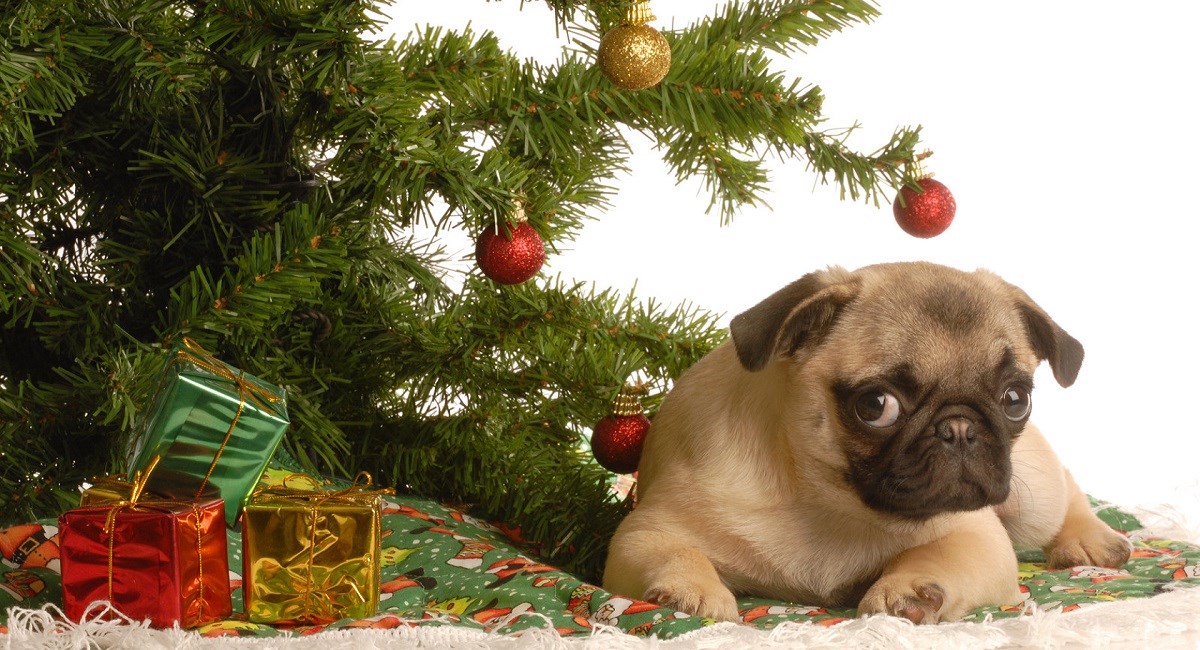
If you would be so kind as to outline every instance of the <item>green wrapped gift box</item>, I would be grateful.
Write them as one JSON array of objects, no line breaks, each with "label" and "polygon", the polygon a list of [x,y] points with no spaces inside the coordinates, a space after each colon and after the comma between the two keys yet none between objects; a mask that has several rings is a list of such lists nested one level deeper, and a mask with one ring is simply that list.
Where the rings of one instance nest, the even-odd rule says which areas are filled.
[{"label": "green wrapped gift box", "polygon": [[129,477],[146,468],[157,455],[160,460],[146,487],[152,493],[157,487],[175,489],[182,485],[193,487],[200,493],[213,484],[225,500],[227,525],[233,526],[246,501],[280,442],[289,424],[284,391],[215,358],[191,339],[184,338],[170,353],[155,394],[140,420],[128,450]]}]

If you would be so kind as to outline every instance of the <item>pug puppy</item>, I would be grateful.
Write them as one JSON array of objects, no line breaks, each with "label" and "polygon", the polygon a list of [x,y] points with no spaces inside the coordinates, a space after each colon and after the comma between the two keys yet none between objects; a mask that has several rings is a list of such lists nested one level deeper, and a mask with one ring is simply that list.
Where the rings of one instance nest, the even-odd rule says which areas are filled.
[{"label": "pug puppy", "polygon": [[848,271],[835,267],[806,275],[731,320],[731,338],[683,374],[662,404],[647,436],[639,468],[637,507],[621,522],[611,541],[603,581],[606,590],[719,620],[737,620],[736,594],[824,606],[857,607],[860,614],[886,613],[924,624],[953,619],[978,606],[1020,603],[1014,546],[1043,548],[1051,566],[1120,566],[1128,560],[1131,545],[1092,513],[1086,497],[1029,419],[1034,369],[1045,359],[1062,387],[1073,384],[1083,360],[1083,348],[1020,289],[985,271],[967,272],[929,263],[894,263]]}]

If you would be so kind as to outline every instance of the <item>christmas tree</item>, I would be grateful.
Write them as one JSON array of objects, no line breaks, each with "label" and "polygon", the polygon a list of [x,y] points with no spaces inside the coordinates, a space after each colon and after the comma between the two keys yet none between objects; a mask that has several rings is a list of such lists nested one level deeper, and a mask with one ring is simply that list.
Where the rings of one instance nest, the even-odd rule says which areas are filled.
[{"label": "christmas tree", "polygon": [[0,56],[0,492],[6,500],[0,524],[54,515],[77,502],[77,485],[92,476],[124,469],[124,449],[154,385],[165,347],[188,335],[226,362],[287,389],[291,422],[283,447],[309,471],[342,477],[368,469],[381,484],[474,507],[480,515],[519,527],[549,561],[595,578],[609,534],[629,505],[610,490],[612,476],[586,453],[587,436],[631,376],[644,382],[649,413],[678,374],[724,338],[712,315],[692,306],[664,308],[621,287],[598,289],[564,282],[545,272],[522,284],[501,284],[477,271],[461,274],[435,239],[417,237],[418,229],[509,237],[521,212],[550,256],[604,210],[638,133],[650,137],[679,179],[699,176],[711,193],[715,217],[725,219],[769,192],[768,158],[799,158],[850,198],[870,200],[914,180],[904,163],[914,159],[917,129],[901,128],[873,154],[856,153],[821,119],[821,91],[772,70],[772,57],[794,56],[826,35],[876,15],[872,3],[858,0],[742,0],[690,25],[661,32],[670,48],[667,76],[637,91],[596,64],[602,36],[646,16],[644,5],[623,0],[546,0],[572,44],[552,66],[519,59],[493,34],[428,28],[397,42],[375,36],[386,15],[405,8],[355,0],[124,0],[120,2],[16,0],[3,3]]}]

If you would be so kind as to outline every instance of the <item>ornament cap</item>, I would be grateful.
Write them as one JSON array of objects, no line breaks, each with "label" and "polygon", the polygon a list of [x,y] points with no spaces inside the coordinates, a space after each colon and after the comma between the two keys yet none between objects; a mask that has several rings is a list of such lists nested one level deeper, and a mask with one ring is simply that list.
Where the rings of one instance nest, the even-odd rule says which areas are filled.
[{"label": "ornament cap", "polygon": [[618,416],[630,416],[643,414],[644,410],[641,401],[641,396],[646,394],[647,390],[644,384],[639,383],[635,384],[626,383],[619,393],[614,402],[612,410],[612,414]]},{"label": "ornament cap", "polygon": [[649,6],[649,0],[639,0],[627,8],[624,19],[624,24],[637,26],[646,24],[656,19]]},{"label": "ornament cap", "polygon": [[511,241],[517,228],[529,221],[524,206],[524,201],[519,198],[512,199],[513,208],[510,214],[501,219],[495,219],[489,228],[497,235],[503,235],[506,239]]},{"label": "ornament cap", "polygon": [[510,222],[517,225],[529,221],[525,209],[524,201],[519,198],[513,198],[513,211],[509,218]]},{"label": "ornament cap", "polygon": [[932,157],[932,150],[928,150],[915,154],[912,161],[912,170],[914,180],[918,181],[933,177],[934,173],[926,169],[923,162],[927,158]]}]

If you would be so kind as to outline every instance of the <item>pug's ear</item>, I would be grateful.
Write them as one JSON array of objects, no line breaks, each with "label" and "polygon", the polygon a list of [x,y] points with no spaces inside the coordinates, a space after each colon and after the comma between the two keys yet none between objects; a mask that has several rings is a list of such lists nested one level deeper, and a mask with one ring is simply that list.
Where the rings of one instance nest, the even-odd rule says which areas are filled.
[{"label": "pug's ear", "polygon": [[1081,343],[1056,324],[1041,307],[1034,302],[1023,290],[1013,286],[1018,312],[1023,320],[1031,346],[1039,359],[1048,361],[1057,382],[1064,387],[1068,387],[1075,382],[1084,359],[1084,350]]},{"label": "pug's ear", "polygon": [[827,270],[810,273],[784,287],[753,307],[731,319],[730,329],[737,355],[743,367],[751,371],[761,370],[775,357],[792,355],[799,349],[819,343],[835,321],[839,311],[857,296],[860,284],[842,267],[831,267]]}]

